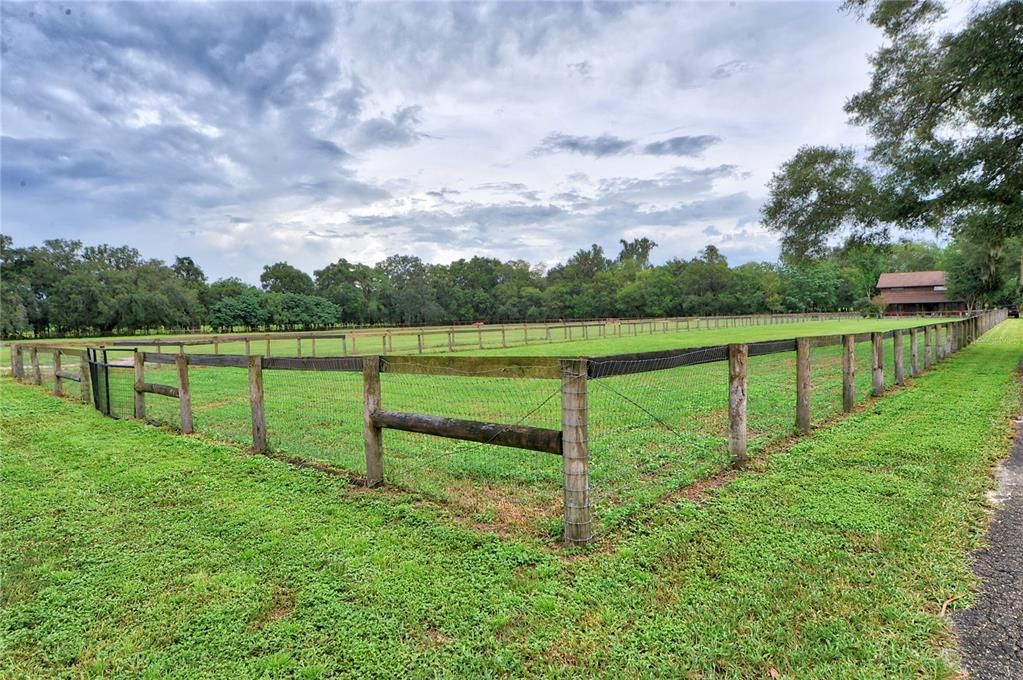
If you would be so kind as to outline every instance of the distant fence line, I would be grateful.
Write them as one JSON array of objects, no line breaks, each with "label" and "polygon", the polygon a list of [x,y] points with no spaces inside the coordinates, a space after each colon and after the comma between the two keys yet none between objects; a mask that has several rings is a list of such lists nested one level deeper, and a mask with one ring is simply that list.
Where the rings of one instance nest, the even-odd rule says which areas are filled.
[{"label": "distant fence line", "polygon": [[[715,362],[728,362],[728,452],[732,466],[740,467],[747,462],[747,365],[750,357],[787,352],[796,352],[794,428],[806,434],[811,428],[811,350],[816,347],[842,345],[842,410],[847,413],[855,408],[855,343],[871,342],[871,395],[883,395],[885,340],[891,341],[895,385],[904,385],[907,377],[917,375],[966,346],[1009,316],[1002,308],[959,319],[882,332],[803,337],[781,340],[593,357],[563,358],[539,357],[435,356],[266,357],[261,355],[175,354],[118,348],[51,348],[19,344],[12,345],[11,368],[15,380],[42,384],[39,353],[52,353],[55,396],[65,396],[64,380],[81,384],[81,399],[110,416],[109,369],[134,369],[134,418],[146,419],[146,394],[155,394],[178,399],[182,433],[193,432],[189,367],[233,367],[247,370],[253,450],[269,451],[265,417],[263,371],[335,371],[363,374],[363,434],[367,487],[384,484],[383,428],[561,455],[563,463],[563,538],[566,545],[588,544],[594,539],[589,465],[587,381]],[[515,424],[465,420],[382,408],[381,375],[390,373],[411,375],[532,378],[560,381],[561,429],[540,428]],[[179,385],[175,387],[146,381],[146,364],[175,365]],[[79,374],[63,371],[61,358],[74,355],[79,361]],[[130,355],[130,360],[111,361],[109,353]],[[904,343],[908,334],[910,366],[905,365]],[[25,375],[25,353],[29,355],[31,374]]]},{"label": "distant fence line", "polygon": [[502,324],[476,324],[460,326],[429,326],[394,329],[370,329],[324,332],[273,332],[205,335],[182,338],[141,339],[137,340],[31,342],[42,348],[79,346],[154,347],[158,353],[164,348],[177,347],[180,353],[186,347],[209,346],[213,354],[221,354],[221,344],[244,343],[244,354],[271,355],[271,343],[283,340],[295,340],[295,356],[356,356],[369,353],[392,354],[395,339],[410,341],[401,351],[415,353],[508,347],[612,337],[622,337],[705,329],[773,325],[814,321],[862,318],[858,312],[822,312],[816,313],[676,317],[530,323]]}]

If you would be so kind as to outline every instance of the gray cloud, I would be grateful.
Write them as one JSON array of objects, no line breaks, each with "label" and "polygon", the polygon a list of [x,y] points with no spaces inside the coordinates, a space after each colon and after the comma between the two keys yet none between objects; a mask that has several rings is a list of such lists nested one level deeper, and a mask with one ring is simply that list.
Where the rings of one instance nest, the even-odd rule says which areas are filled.
[{"label": "gray cloud", "polygon": [[540,144],[532,151],[536,155],[565,152],[587,155],[599,158],[621,154],[631,150],[636,142],[607,134],[596,137],[578,136],[555,132],[544,138]]},{"label": "gray cloud", "polygon": [[747,69],[748,65],[745,61],[739,60],[734,60],[717,65],[711,73],[711,78],[719,80],[725,79],[733,76]]},{"label": "gray cloud", "polygon": [[647,144],[643,148],[643,153],[651,155],[698,156],[709,147],[721,141],[720,137],[712,135],[700,135],[698,136],[679,136]]},{"label": "gray cloud", "polygon": [[420,122],[421,106],[407,106],[399,109],[389,117],[379,117],[367,120],[361,123],[355,131],[355,144],[363,148],[375,146],[406,146],[416,143],[425,135],[416,129]]},{"label": "gray cloud", "polygon": [[698,156],[709,147],[721,141],[720,137],[712,135],[678,136],[653,142],[639,146],[635,140],[624,139],[613,135],[605,134],[595,137],[568,135],[555,131],[543,139],[539,145],[532,150],[532,155],[541,155],[565,152],[602,158],[630,153],[638,153],[657,156]]}]

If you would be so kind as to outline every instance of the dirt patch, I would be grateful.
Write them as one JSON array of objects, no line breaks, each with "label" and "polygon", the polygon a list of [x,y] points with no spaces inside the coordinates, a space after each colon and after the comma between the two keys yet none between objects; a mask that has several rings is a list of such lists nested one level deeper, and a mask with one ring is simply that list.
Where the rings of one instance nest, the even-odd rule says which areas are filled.
[{"label": "dirt patch", "polygon": [[215,400],[196,404],[194,401],[192,406],[193,412],[204,412],[232,404],[247,401],[247,397],[237,397],[235,398],[231,398]]},{"label": "dirt patch", "polygon": [[251,622],[250,627],[253,630],[259,630],[269,624],[286,618],[291,615],[295,608],[294,595],[291,591],[285,588],[276,585],[272,586],[270,604],[268,608],[259,615],[256,619]]}]

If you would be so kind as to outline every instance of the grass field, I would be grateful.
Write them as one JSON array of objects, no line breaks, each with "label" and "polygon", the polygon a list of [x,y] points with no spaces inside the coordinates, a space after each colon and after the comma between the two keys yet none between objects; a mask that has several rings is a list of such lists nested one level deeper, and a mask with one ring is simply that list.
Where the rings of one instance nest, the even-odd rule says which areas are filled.
[{"label": "grass field", "polygon": [[[591,472],[598,531],[606,535],[672,494],[727,468],[727,364],[717,363],[590,381],[590,426]],[[388,482],[446,503],[452,512],[473,523],[553,541],[561,532],[561,460],[556,456],[390,431],[385,431],[385,465]],[[362,379],[359,373],[264,371],[268,435],[271,447],[279,452],[363,474],[362,419]],[[383,374],[383,403],[386,408],[443,416],[560,429],[560,386],[557,380],[391,375]],[[853,320],[645,335],[500,350],[502,354],[592,355],[792,337],[796,334],[830,334],[905,327],[907,320]],[[754,456],[792,436],[795,412],[795,353],[753,357],[749,369],[749,420],[751,452]],[[192,368],[190,374],[195,430],[207,436],[243,444],[251,443],[247,374],[242,368]],[[841,366],[839,346],[813,350],[813,422],[820,424],[841,413]],[[127,417],[132,414],[132,368],[111,369],[111,398],[115,412]],[[176,400],[148,394],[148,417],[172,427],[179,425]],[[857,394],[862,402],[870,390],[870,343],[857,344]],[[177,386],[173,368],[147,368],[147,380]],[[888,342],[886,384],[893,384],[893,359]],[[903,344],[908,368],[909,339]]]},{"label": "grass field", "polygon": [[227,446],[101,416],[93,410],[51,398],[30,387],[0,382],[0,440],[4,453],[2,484],[3,608],[0,612],[0,669],[8,677],[581,677],[768,677],[772,669],[790,678],[952,677],[947,629],[938,613],[944,600],[970,591],[967,551],[978,543],[991,462],[1007,449],[1009,417],[1021,407],[1017,370],[1023,350],[1023,323],[1010,320],[915,383],[775,454],[700,502],[675,495],[621,524],[617,539],[584,554],[562,554],[526,536],[501,536],[457,520],[448,505],[418,493],[359,490],[346,480],[292,467]]},{"label": "grass field", "polygon": [[[712,344],[750,339],[777,339],[794,337],[798,335],[826,335],[847,329],[882,330],[936,322],[940,319],[892,318],[888,319],[850,319],[838,321],[816,321],[760,326],[690,330],[676,330],[670,323],[667,333],[657,326],[654,333],[631,329],[625,326],[619,332],[614,325],[607,326],[605,338],[582,339],[582,330],[577,328],[569,332],[562,329],[553,329],[548,342],[543,326],[509,327],[504,336],[507,347],[502,346],[501,330],[483,328],[477,331],[464,331],[456,335],[455,351],[471,354],[483,353],[525,356],[555,356],[570,355],[574,352],[596,355]],[[395,335],[388,344],[375,334],[386,333],[387,328],[354,331],[372,334],[354,344],[350,339],[343,347],[341,339],[322,338],[317,341],[316,356],[340,356],[345,348],[349,354],[418,354],[418,341],[414,335]],[[295,339],[283,339],[270,334],[270,356],[296,356],[299,348]],[[92,344],[109,344],[113,341],[149,341],[160,339],[171,341],[178,336],[151,335],[114,338],[94,338]],[[443,334],[428,337],[424,353],[447,353],[447,336]],[[220,354],[245,354],[247,349],[243,340],[220,342]],[[266,342],[252,339],[247,347],[252,354],[266,354]],[[186,353],[213,353],[212,345],[184,346]],[[313,352],[312,341],[307,338],[302,341],[302,355],[311,356]],[[40,355],[41,364],[46,366],[50,356],[45,352]],[[177,352],[177,346],[169,343],[162,351]],[[9,367],[9,353],[4,350],[4,365]],[[74,343],[91,342],[87,339],[68,339]],[[588,332],[591,337],[598,332],[592,328]],[[409,329],[390,329],[399,333]],[[42,341],[60,344],[60,340]],[[626,335],[615,336],[616,331]]]}]

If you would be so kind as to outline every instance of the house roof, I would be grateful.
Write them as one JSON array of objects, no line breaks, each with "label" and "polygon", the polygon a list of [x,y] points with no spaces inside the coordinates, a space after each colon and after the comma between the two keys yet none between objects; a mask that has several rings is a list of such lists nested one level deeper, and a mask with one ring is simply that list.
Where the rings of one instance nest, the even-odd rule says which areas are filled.
[{"label": "house roof", "polygon": [[926,271],[891,273],[881,273],[876,287],[880,289],[898,287],[931,287],[939,285],[945,285],[946,281],[946,272],[938,270],[936,271]]},{"label": "house roof", "polygon": [[883,290],[880,295],[889,304],[922,303],[937,303],[954,301],[949,299],[945,291],[934,291],[931,289],[919,288],[909,290],[899,291]]}]

